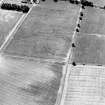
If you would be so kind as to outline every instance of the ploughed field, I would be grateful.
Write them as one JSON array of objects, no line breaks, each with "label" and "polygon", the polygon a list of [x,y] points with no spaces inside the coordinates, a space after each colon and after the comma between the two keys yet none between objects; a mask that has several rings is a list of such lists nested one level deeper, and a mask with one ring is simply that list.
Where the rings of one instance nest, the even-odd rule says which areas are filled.
[{"label": "ploughed field", "polygon": [[87,66],[82,65],[78,65],[74,67],[70,65],[68,67],[69,72],[70,70],[70,75],[68,81],[68,85],[66,90],[66,94],[64,100],[63,105],[104,105],[105,103],[105,67],[93,66],[85,65]]}]

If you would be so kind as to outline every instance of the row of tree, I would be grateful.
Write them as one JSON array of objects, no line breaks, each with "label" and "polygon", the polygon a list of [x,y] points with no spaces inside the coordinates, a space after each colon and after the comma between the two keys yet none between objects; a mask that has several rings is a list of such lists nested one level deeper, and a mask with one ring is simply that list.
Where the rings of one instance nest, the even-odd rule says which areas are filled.
[{"label": "row of tree", "polygon": [[12,10],[21,12],[26,13],[29,11],[29,7],[25,5],[20,5],[8,3],[2,3],[1,8],[7,10]]},{"label": "row of tree", "polygon": [[[88,6],[93,7],[94,5],[92,4],[94,3],[86,0],[53,0],[54,2],[63,1],[68,1],[73,4],[82,4],[84,6]],[[41,1],[45,1],[47,0],[43,0]]]},{"label": "row of tree", "polygon": [[32,3],[39,4],[40,0],[22,0],[21,3],[25,3],[32,4]]},{"label": "row of tree", "polygon": [[81,0],[81,4],[85,6],[88,6],[93,7],[94,6],[93,2],[92,2],[85,0]]}]

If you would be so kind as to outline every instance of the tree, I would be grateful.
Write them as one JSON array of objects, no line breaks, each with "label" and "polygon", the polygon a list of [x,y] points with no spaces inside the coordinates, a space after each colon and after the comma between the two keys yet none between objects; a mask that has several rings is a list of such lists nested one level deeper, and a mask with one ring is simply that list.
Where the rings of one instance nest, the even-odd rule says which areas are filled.
[{"label": "tree", "polygon": [[58,2],[58,0],[53,0],[54,2]]},{"label": "tree", "polygon": [[85,6],[88,6],[93,7],[93,5],[94,7],[93,2],[90,2],[86,0],[81,0],[81,4]]}]

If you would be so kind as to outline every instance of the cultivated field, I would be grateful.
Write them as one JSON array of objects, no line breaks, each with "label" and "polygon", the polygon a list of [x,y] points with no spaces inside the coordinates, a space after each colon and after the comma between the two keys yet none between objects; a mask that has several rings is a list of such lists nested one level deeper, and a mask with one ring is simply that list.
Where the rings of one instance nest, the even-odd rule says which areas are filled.
[{"label": "cultivated field", "polygon": [[35,61],[30,61],[17,58],[19,59],[7,56],[1,56],[2,62],[0,62],[0,105],[18,105],[16,104],[23,105],[54,105],[56,102],[59,89],[61,81],[64,75],[63,73],[64,73],[63,69],[64,69],[63,65],[56,63],[47,62],[43,61],[39,62]]},{"label": "cultivated field", "polygon": [[98,6],[103,6],[101,7],[105,6],[105,0],[87,0],[93,2],[94,4]]},{"label": "cultivated field", "polygon": [[21,17],[22,15],[22,13],[14,12],[15,11],[1,10],[0,8],[0,46],[1,46],[10,32],[14,27],[18,21]]},{"label": "cultivated field", "polygon": [[76,63],[83,64],[99,65],[105,65],[105,58],[104,60],[105,56],[105,37],[96,35],[97,34],[92,34],[80,33],[79,35],[78,33],[76,40],[75,38],[76,42],[75,43],[76,47],[73,49],[72,60],[76,62]]},{"label": "cultivated field", "polygon": [[40,6],[33,7],[32,11],[30,13],[23,23],[19,28],[16,33],[13,40],[8,44],[4,52],[4,53],[16,55],[21,56],[26,56],[30,57],[48,59],[52,59],[56,60],[59,59],[63,59],[67,57],[68,50],[69,50],[71,46],[71,42],[74,31],[75,26],[76,28],[76,23],[79,13],[79,7],[78,7],[74,5],[70,5],[66,7],[65,5],[62,6],[66,8],[64,8],[58,7],[60,8],[49,8],[44,6],[38,5]]},{"label": "cultivated field", "polygon": [[84,14],[83,19],[81,23],[80,33],[81,31],[81,33],[96,34],[100,34],[104,35],[105,33],[105,10],[100,9],[96,8],[85,8],[83,11]]},{"label": "cultivated field", "polygon": [[3,2],[10,3],[19,3],[23,0],[3,0]]},{"label": "cultivated field", "polygon": [[70,65],[69,65],[68,69],[70,72],[70,76],[68,80],[68,84],[64,103],[60,104],[63,105],[104,105],[105,103],[105,67],[89,66],[83,66],[79,65],[75,67],[74,67]]},{"label": "cultivated field", "polygon": [[[76,25],[77,16],[79,15],[79,7],[76,7],[71,5],[70,7],[65,7],[65,9],[61,8],[60,7],[55,9],[53,8],[49,8],[42,6],[33,7],[32,11],[31,12],[23,23],[21,27],[19,27],[19,28],[14,36],[13,40],[8,44],[5,50],[3,55],[1,55],[0,60],[1,65],[0,68],[1,72],[0,73],[0,104],[7,105],[18,105],[16,104],[23,105],[53,105],[58,104],[60,103],[60,99],[62,92],[66,70],[65,65],[61,64],[63,63],[55,62],[45,61],[45,59],[55,59],[67,57],[66,56],[71,46],[72,34],[73,36],[74,29]],[[34,61],[29,60],[28,57],[33,57]],[[40,58],[40,61],[35,60],[35,58]],[[69,16],[74,16],[70,18],[69,17]],[[67,14],[70,12],[72,14]],[[43,61],[41,60],[43,57]],[[26,57],[27,59],[23,58]],[[8,55],[10,54],[11,56]],[[20,57],[21,59],[18,58]]]}]

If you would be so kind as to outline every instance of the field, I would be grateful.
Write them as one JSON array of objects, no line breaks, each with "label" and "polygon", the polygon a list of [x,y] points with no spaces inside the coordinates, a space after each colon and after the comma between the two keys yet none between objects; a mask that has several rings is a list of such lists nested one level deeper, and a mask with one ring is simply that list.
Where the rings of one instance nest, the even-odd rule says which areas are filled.
[{"label": "field", "polygon": [[84,33],[86,34],[79,34],[75,40],[76,40],[76,48],[73,49],[73,55],[72,60],[76,62],[76,63],[83,64],[99,65],[105,65],[105,59],[104,61],[105,55],[105,37],[96,35],[94,34],[88,34]]},{"label": "field", "polygon": [[60,3],[60,4],[49,6],[41,4],[39,6],[33,7],[31,11],[20,27],[18,29],[14,35],[13,39],[8,43],[8,41],[6,47],[2,49],[2,54],[0,57],[1,61],[0,62],[1,63],[0,70],[1,70],[0,75],[0,103],[6,105],[18,105],[16,104],[23,105],[53,105],[58,104],[60,103],[60,99],[62,95],[64,81],[66,73],[66,67],[65,63],[62,63],[67,56],[68,52],[69,51],[71,47],[72,37],[74,33],[74,28],[76,27],[76,23],[79,13],[80,8],[79,6],[71,5],[67,5]]},{"label": "field", "polygon": [[67,56],[68,50],[70,49],[71,45],[72,36],[74,32],[74,27],[75,29],[76,25],[77,18],[79,14],[79,7],[73,6],[75,5],[69,5],[71,6],[67,7],[64,5],[65,8],[60,8],[62,7],[56,8],[48,8],[44,6],[39,6],[33,7],[31,12],[30,12],[28,16],[23,23],[19,28],[16,33],[13,39],[7,46],[4,52],[4,53],[16,55],[21,56],[25,56],[37,58],[48,59],[52,59],[56,60],[61,59],[65,59]]},{"label": "field", "polygon": [[[105,10],[103,10],[98,8],[84,7],[86,8],[82,10],[83,12],[83,17],[82,17],[79,31],[75,34],[74,41],[74,45],[72,49],[70,60],[68,68],[68,70],[65,86],[65,94],[62,96],[65,96],[61,99],[63,100],[61,105],[104,105],[105,103],[105,92],[104,87],[105,89],[105,75],[104,77],[105,69],[105,29],[104,31],[105,25]],[[94,4],[95,4],[98,6],[102,6],[104,5],[103,0],[101,3],[101,0],[100,1],[92,0]]]},{"label": "field", "polygon": [[105,1],[103,0],[87,0],[93,2],[96,6],[100,6],[101,7],[105,6]]},{"label": "field", "polygon": [[[46,0],[46,2],[40,2],[40,4],[33,6],[25,19],[22,24],[10,35],[14,37],[10,40],[7,40],[7,42],[1,51],[0,56],[0,105],[105,105],[105,93],[104,89],[105,85],[105,78],[104,74],[105,68],[105,29],[104,31],[105,25],[105,10],[94,7],[95,8],[89,7],[85,7],[83,8],[79,5],[74,5],[67,2],[62,1],[54,4],[53,0]],[[2,10],[0,18],[0,23],[1,41],[1,45],[7,37],[9,33],[20,18],[22,14],[15,12],[10,12]],[[100,6],[103,2],[93,0],[94,4]]]},{"label": "field", "polygon": [[[61,81],[61,79],[63,76],[63,65],[57,63],[45,62],[30,61],[21,59],[17,59],[13,57],[6,56],[2,56],[2,62],[0,62],[0,100],[0,104],[3,105],[18,105],[16,104],[23,105],[54,105],[56,101],[57,97],[57,95]],[[7,96],[11,95],[10,96],[10,97]]]},{"label": "field", "polygon": [[61,105],[104,105],[105,103],[105,67],[88,66],[85,66],[79,65],[75,67],[72,66],[72,68],[69,64],[68,70],[70,71],[70,76],[68,80],[68,84],[65,98],[65,102]]},{"label": "field", "polygon": [[3,0],[4,3],[19,3],[23,0]]},{"label": "field", "polygon": [[0,9],[0,47],[2,45],[8,35],[14,27],[20,18],[21,18],[22,14],[22,13],[15,12],[11,11],[3,10]]},{"label": "field", "polygon": [[73,47],[72,57],[72,61],[76,62],[78,64],[82,64],[99,65],[105,65],[105,59],[104,61],[105,55],[105,29],[104,31],[105,25],[105,11],[100,9],[94,8],[85,8],[83,11],[83,18],[81,22],[81,25],[79,33],[76,34],[75,39],[75,43],[76,47],[74,49]]},{"label": "field", "polygon": [[83,21],[82,19],[80,31],[82,33],[95,34],[99,34],[104,35],[105,33],[105,10],[104,10],[97,8],[85,8],[85,10],[83,10],[84,16],[83,17]]}]

